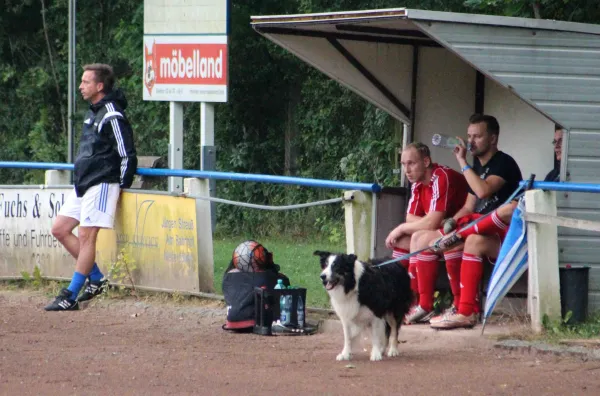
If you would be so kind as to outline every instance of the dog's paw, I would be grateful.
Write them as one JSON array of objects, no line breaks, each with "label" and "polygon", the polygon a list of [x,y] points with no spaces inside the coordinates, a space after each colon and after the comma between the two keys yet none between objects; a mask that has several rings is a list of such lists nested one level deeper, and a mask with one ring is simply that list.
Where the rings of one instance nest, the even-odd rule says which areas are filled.
[{"label": "dog's paw", "polygon": [[371,353],[370,360],[373,361],[381,361],[383,357],[381,352],[373,350]]},{"label": "dog's paw", "polygon": [[350,360],[351,358],[351,353],[343,352],[339,354],[338,354],[336,358],[337,361],[341,361]]},{"label": "dog's paw", "polygon": [[397,348],[390,348],[387,353],[387,356],[390,357],[394,357],[399,356],[400,353],[399,352]]}]

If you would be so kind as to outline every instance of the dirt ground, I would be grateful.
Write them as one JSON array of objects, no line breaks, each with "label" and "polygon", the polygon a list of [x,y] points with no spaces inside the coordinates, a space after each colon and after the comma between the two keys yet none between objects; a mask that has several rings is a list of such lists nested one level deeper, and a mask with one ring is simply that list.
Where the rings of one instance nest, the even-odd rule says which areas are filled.
[{"label": "dirt ground", "polygon": [[[402,327],[401,356],[374,363],[369,361],[367,352],[356,350],[352,363],[334,361],[342,346],[342,334],[337,325],[328,325],[324,333],[309,336],[287,337],[268,337],[249,334],[231,334],[220,329],[224,318],[223,306],[215,302],[177,303],[157,300],[107,299],[96,302],[81,312],[49,313],[42,310],[49,298],[37,292],[0,290],[0,395],[76,394],[165,395],[177,394],[216,395],[314,394],[321,395],[374,394],[447,395],[549,395],[600,394],[600,362],[555,356],[510,353],[493,348],[493,338],[480,336],[480,329],[438,332],[423,326]],[[506,329],[491,326],[489,334],[503,333]]]}]

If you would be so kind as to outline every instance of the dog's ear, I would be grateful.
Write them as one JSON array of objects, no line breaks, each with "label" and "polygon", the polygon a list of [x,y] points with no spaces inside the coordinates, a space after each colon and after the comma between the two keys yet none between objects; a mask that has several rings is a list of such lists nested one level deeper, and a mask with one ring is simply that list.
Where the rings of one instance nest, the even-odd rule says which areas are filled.
[{"label": "dog's ear", "polygon": [[313,255],[318,256],[322,257],[320,258],[325,258],[329,256],[331,252],[319,251],[318,250],[313,252]]},{"label": "dog's ear", "polygon": [[357,260],[357,256],[354,254],[349,254],[348,256],[348,260],[353,263]]},{"label": "dog's ear", "polygon": [[323,269],[325,269],[327,265],[326,263],[327,258],[330,256],[330,252],[318,251],[316,251],[312,254],[320,257],[320,267]]}]

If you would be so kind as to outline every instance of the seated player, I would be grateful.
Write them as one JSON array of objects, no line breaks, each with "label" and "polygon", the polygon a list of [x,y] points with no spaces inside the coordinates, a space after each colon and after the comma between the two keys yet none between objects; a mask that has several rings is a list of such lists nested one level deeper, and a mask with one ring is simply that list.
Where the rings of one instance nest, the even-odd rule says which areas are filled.
[{"label": "seated player", "polygon": [[[421,230],[434,230],[440,227],[442,220],[447,216],[453,216],[461,207],[467,193],[467,185],[464,177],[459,173],[449,168],[432,162],[429,148],[423,143],[411,143],[402,151],[401,162],[408,180],[412,183],[411,190],[411,197],[409,201],[405,223],[401,224],[391,231],[386,239],[386,246],[393,249],[393,258],[408,254],[410,246],[411,235],[415,232]],[[411,279],[411,288],[418,297],[417,278],[414,259],[411,265],[406,259],[400,263],[408,268]]]},{"label": "seated player", "polygon": [[[505,215],[511,210],[509,205],[500,212],[496,211],[510,196],[517,189],[522,177],[520,169],[512,157],[498,149],[499,125],[493,116],[476,114],[470,118],[468,130],[468,141],[470,150],[474,158],[473,168],[466,163],[466,146],[461,138],[462,144],[455,149],[455,155],[469,186],[469,193],[462,209],[453,217],[459,228],[481,216],[492,213],[473,227],[473,233],[465,236],[461,235],[464,239],[449,241],[445,247],[452,246],[461,241],[465,243],[443,252],[454,301],[453,306],[442,315],[431,319],[431,327],[438,328],[472,327],[476,324],[478,309],[478,286],[483,273],[483,258],[494,259],[498,253],[509,224],[499,217],[499,212],[506,221]],[[419,278],[420,304],[428,308],[433,306],[433,291],[437,274],[433,269],[431,263],[437,260],[438,252],[426,251],[418,255],[417,268]],[[424,231],[414,235],[412,249],[419,250],[438,242],[441,231]],[[492,228],[488,235],[475,234],[479,225]],[[457,239],[456,233],[451,235]],[[425,271],[429,275],[423,277]]]}]

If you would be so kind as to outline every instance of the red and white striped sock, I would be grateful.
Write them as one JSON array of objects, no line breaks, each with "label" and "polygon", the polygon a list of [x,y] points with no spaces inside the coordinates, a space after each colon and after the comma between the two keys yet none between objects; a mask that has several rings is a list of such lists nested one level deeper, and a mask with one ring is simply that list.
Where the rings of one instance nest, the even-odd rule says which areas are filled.
[{"label": "red and white striped sock", "polygon": [[460,302],[461,289],[460,286],[460,274],[463,252],[461,251],[450,251],[444,253],[444,257],[446,264],[447,273],[452,293],[453,293],[453,300],[454,306],[458,309]]},{"label": "red and white striped sock", "polygon": [[507,230],[508,224],[504,223],[498,216],[496,210],[489,215],[474,225],[473,225],[465,230],[458,232],[464,241],[469,235],[475,234],[486,235],[491,235],[498,234]]},{"label": "red and white striped sock", "polygon": [[[405,249],[399,248],[393,248],[392,258],[396,258],[409,254],[409,251]],[[401,263],[408,271],[409,265],[409,259],[405,259],[400,261],[400,265]]]},{"label": "red and white striped sock", "polygon": [[460,280],[461,292],[460,303],[458,308],[458,312],[463,315],[468,316],[477,311],[476,309],[478,302],[478,287],[483,275],[483,262],[482,258],[469,253],[463,253],[463,258],[460,271]]},{"label": "red and white striped sock", "polygon": [[410,287],[413,293],[415,299],[414,304],[419,305],[419,293],[418,276],[417,263],[418,261],[417,256],[411,256],[408,271],[410,278]]},{"label": "red and white striped sock", "polygon": [[418,278],[419,304],[425,311],[429,311],[433,310],[433,296],[435,289],[435,285],[438,273],[438,264],[439,256],[427,252],[423,252],[417,256],[418,259],[417,264]]}]

